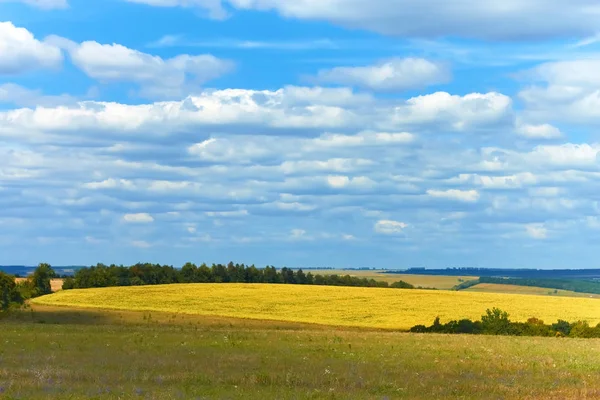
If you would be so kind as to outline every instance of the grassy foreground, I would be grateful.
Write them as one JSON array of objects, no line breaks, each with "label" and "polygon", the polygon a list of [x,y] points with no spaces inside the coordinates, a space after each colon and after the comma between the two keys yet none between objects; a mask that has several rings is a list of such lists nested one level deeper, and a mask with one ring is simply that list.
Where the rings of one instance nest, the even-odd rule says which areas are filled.
[{"label": "grassy foreground", "polygon": [[20,319],[2,322],[2,345],[0,349],[0,397],[8,399],[113,399],[383,399],[591,399],[600,397],[600,341],[576,339],[425,335],[326,327],[289,323],[128,311],[98,311],[34,306],[35,312],[22,315]]},{"label": "grassy foreground", "polygon": [[600,323],[600,302],[596,299],[537,296],[510,294],[368,288],[295,285],[240,284],[176,284],[151,286],[118,287],[64,291],[34,299],[32,303],[45,305],[124,310],[155,311],[298,322],[342,326],[395,329],[407,329],[418,324],[431,324],[437,315],[444,322],[453,319],[469,318],[477,321],[488,308],[497,307],[509,312],[512,321],[524,321],[531,317],[537,317],[550,324],[562,318],[569,321],[586,320],[593,325]]}]

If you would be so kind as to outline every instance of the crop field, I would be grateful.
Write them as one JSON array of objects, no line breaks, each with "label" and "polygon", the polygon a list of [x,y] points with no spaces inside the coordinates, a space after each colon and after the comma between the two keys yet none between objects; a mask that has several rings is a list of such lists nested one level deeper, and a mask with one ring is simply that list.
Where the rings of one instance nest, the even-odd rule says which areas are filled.
[{"label": "crop field", "polygon": [[[56,292],[62,290],[63,280],[58,278],[56,279],[51,279],[51,288],[53,292]],[[15,282],[21,282],[26,280],[26,278],[16,278]]]},{"label": "crop field", "polygon": [[463,290],[469,292],[505,293],[526,294],[552,296],[577,297],[582,297],[600,299],[600,295],[596,294],[582,293],[564,290],[538,287],[511,285],[486,283],[482,283]]},{"label": "crop field", "polygon": [[392,283],[401,280],[411,284],[416,287],[420,287],[441,289],[450,289],[464,281],[473,280],[479,278],[472,276],[447,276],[427,275],[397,274],[385,273],[384,270],[311,270],[305,272],[310,272],[314,274],[329,275],[335,274],[340,275],[348,275]]},{"label": "crop field", "polygon": [[0,349],[0,397],[11,399],[280,399],[542,399],[548,400],[593,399],[600,397],[600,340],[456,335],[424,335],[269,321],[249,320],[154,312],[94,310],[34,305],[32,310],[2,321],[2,345]]},{"label": "crop field", "polygon": [[119,287],[62,291],[51,295],[33,299],[34,304],[104,309],[150,311],[285,321],[331,325],[406,330],[417,324],[431,324],[437,315],[444,322],[453,319],[467,318],[479,319],[487,308],[497,307],[509,312],[512,320],[523,321],[531,317],[538,317],[549,323],[562,319],[571,321],[585,320],[594,325],[600,322],[600,301],[596,299],[453,291],[421,290],[294,285],[242,284],[181,284],[151,286]]}]

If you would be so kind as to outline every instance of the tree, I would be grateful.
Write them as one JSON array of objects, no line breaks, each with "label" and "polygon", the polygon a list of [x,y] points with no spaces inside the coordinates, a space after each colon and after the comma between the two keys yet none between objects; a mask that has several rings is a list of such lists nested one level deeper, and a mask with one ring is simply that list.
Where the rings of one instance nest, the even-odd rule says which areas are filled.
[{"label": "tree", "polygon": [[0,273],[0,310],[5,311],[9,309],[12,305],[17,304],[23,304],[23,299],[17,289],[14,277],[1,272]]},{"label": "tree", "polygon": [[299,284],[306,284],[307,282],[307,277],[301,268],[296,273],[296,283]]},{"label": "tree", "polygon": [[486,314],[481,317],[483,332],[487,334],[492,334],[496,335],[509,334],[511,329],[511,326],[508,313],[494,307],[492,310],[486,310]]},{"label": "tree", "polygon": [[197,273],[197,267],[195,264],[188,262],[182,267],[181,272],[182,279],[184,283],[189,283],[198,282],[196,281]]},{"label": "tree", "polygon": [[68,277],[64,279],[62,287],[63,290],[68,290],[76,288],[76,283],[74,278],[72,277]]},{"label": "tree", "polygon": [[32,297],[36,297],[41,296],[52,293],[51,284],[51,279],[55,278],[56,274],[50,265],[45,263],[40,263],[36,269],[30,279],[32,290]]}]

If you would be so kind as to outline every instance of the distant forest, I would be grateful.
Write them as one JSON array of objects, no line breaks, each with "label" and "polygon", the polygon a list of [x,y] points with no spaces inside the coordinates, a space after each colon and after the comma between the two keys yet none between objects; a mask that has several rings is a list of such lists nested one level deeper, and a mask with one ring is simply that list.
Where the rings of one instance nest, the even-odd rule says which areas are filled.
[{"label": "distant forest", "polygon": [[400,280],[391,284],[387,282],[347,275],[326,275],[306,273],[301,269],[295,271],[285,267],[279,270],[272,266],[258,268],[253,265],[235,264],[231,262],[227,264],[197,265],[187,262],[180,270],[172,266],[146,263],[140,263],[130,266],[123,266],[98,264],[92,267],[78,269],[73,277],[65,277],[63,289],[122,286],[150,285],[180,283],[255,283],[298,284],[336,286],[375,287],[385,287],[409,289],[414,289],[413,285]]}]

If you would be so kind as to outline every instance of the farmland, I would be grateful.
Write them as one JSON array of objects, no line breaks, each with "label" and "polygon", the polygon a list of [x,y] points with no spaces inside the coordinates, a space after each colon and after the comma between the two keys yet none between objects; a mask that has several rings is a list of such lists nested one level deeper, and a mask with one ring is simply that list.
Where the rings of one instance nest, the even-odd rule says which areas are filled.
[{"label": "farmland", "polygon": [[510,285],[487,283],[481,283],[464,290],[470,292],[502,293],[542,295],[550,296],[583,297],[600,299],[600,295],[596,294],[581,293],[565,290],[536,287],[514,285]]},{"label": "farmland", "polygon": [[34,305],[32,310],[3,323],[0,374],[0,391],[10,399],[115,399],[119,398],[170,399],[272,398],[285,399],[426,399],[437,398],[454,399],[479,398],[510,399],[567,399],[598,398],[600,392],[598,355],[600,348],[600,340],[482,336],[423,335],[272,321],[249,320],[154,312],[92,310]]},{"label": "farmland", "polygon": [[487,308],[498,307],[509,312],[513,320],[522,321],[534,316],[552,323],[559,319],[574,320],[586,320],[594,325],[600,322],[600,301],[595,299],[488,293],[422,290],[411,290],[300,285],[230,284],[181,284],[134,287],[119,287],[64,291],[32,300],[34,304],[104,309],[150,311],[271,320],[341,326],[407,330],[416,324],[430,324],[437,315],[444,321],[463,318],[478,319]]},{"label": "farmland", "polygon": [[[50,284],[51,282],[51,288],[53,292],[59,291],[62,290],[63,280],[64,279],[57,278],[55,279],[51,279]],[[26,280],[26,278],[16,278],[15,282],[22,282]]]},{"label": "farmland", "polygon": [[347,275],[387,282],[392,283],[401,280],[418,287],[442,289],[450,289],[461,282],[476,279],[478,277],[470,276],[456,276],[434,275],[422,275],[406,274],[386,273],[385,270],[326,270],[314,270],[306,271],[315,274],[330,275],[334,274],[341,275]]}]

